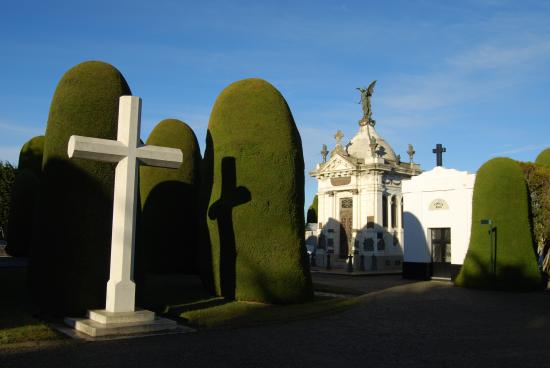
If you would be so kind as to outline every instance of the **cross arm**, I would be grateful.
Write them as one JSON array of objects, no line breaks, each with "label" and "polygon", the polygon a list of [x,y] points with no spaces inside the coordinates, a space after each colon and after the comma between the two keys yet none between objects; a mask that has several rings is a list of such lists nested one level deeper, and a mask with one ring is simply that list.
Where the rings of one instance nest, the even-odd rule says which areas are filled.
[{"label": "cross arm", "polygon": [[70,137],[68,144],[68,154],[69,158],[77,158],[116,163],[128,155],[128,148],[122,143],[117,141],[97,138],[85,137],[74,135]]},{"label": "cross arm", "polygon": [[138,147],[137,151],[138,151],[137,155],[140,161],[145,164],[149,166],[163,167],[168,168],[172,168],[176,169],[180,167],[180,166],[183,161],[183,155],[180,149],[147,145],[147,146]]}]

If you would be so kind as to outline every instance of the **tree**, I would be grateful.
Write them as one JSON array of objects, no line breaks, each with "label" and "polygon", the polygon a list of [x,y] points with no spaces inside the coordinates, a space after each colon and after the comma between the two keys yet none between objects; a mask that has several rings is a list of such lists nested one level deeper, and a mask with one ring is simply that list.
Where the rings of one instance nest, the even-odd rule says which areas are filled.
[{"label": "tree", "polygon": [[260,79],[246,79],[230,84],[217,98],[210,117],[202,175],[201,188],[207,201],[206,219],[208,231],[204,246],[210,254],[211,265],[205,268],[211,273],[212,287],[216,294],[240,300],[274,303],[294,303],[309,300],[313,297],[311,278],[304,242],[304,166],[301,139],[290,110],[283,96],[269,83]]},{"label": "tree", "polygon": [[33,241],[30,274],[31,287],[36,301],[43,311],[62,316],[76,316],[84,314],[86,310],[105,307],[106,284],[108,280],[112,223],[114,179],[115,164],[79,159],[69,159],[67,153],[68,141],[71,135],[77,135],[116,140],[117,136],[119,97],[125,95],[132,95],[127,83],[119,71],[111,65],[97,61],[89,61],[77,65],[65,73],[58,84],[51,103],[45,137],[43,166],[37,230]]},{"label": "tree", "polygon": [[11,198],[11,194],[12,186],[15,180],[16,168],[6,161],[0,161],[0,240],[6,239],[7,235],[8,217],[9,217]]},{"label": "tree", "polygon": [[6,251],[9,255],[16,257],[26,257],[30,256],[30,251],[33,234],[35,230],[36,211],[39,198],[44,142],[44,136],[36,136],[24,144],[20,152],[17,174],[13,185],[8,228],[8,243]]},{"label": "tree", "polygon": [[146,269],[151,272],[160,273],[196,273],[197,223],[197,210],[199,165],[201,160],[198,142],[192,129],[185,123],[176,119],[165,119],[157,124],[147,140],[147,144],[181,149],[183,156],[183,162],[178,169],[174,169],[145,166],[140,167],[140,188],[142,207],[140,237],[141,246],[144,250]]},{"label": "tree", "polygon": [[318,197],[316,194],[307,212],[307,216],[306,223],[317,223],[318,221]]},{"label": "tree", "polygon": [[[529,220],[529,204],[527,188],[523,173],[518,163],[508,158],[495,158],[482,165],[477,174],[474,188],[470,244],[461,270],[455,281],[457,285],[476,288],[483,288],[507,290],[533,290],[542,287],[541,276],[538,267]],[[491,226],[482,223],[482,220],[491,220]]]}]

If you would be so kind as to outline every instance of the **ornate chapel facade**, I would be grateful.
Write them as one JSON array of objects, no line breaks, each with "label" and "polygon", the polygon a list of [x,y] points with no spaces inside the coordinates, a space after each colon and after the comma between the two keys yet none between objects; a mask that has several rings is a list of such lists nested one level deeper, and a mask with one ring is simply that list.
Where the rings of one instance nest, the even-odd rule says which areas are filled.
[{"label": "ornate chapel facade", "polygon": [[369,86],[370,95],[364,96],[366,89],[362,89],[362,102],[366,97],[368,104],[363,104],[364,116],[359,122],[359,131],[345,147],[341,142],[343,135],[339,130],[335,135],[336,143],[330,154],[324,145],[322,153],[323,160],[309,174],[318,180],[318,195],[317,224],[309,227],[315,233],[317,241],[314,257],[317,266],[327,266],[327,257],[335,268],[346,263],[356,271],[401,270],[403,255],[403,203],[401,191],[402,180],[410,178],[421,173],[420,166],[413,162],[414,151],[411,144],[407,152],[409,157],[408,162],[402,162],[400,156],[395,154],[394,150],[375,130],[375,121],[371,119],[370,103],[374,83]]}]

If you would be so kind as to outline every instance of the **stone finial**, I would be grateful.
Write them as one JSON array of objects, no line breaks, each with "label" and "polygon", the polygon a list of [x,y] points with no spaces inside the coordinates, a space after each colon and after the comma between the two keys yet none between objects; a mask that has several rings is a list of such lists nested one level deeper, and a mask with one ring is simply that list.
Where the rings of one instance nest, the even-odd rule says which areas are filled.
[{"label": "stone finial", "polygon": [[413,161],[413,159],[415,152],[415,151],[412,144],[408,144],[408,148],[407,153],[409,157],[410,163],[414,162]]},{"label": "stone finial", "polygon": [[378,145],[377,141],[375,137],[371,136],[370,139],[370,144],[369,144],[371,151],[373,157],[377,157],[377,151],[376,149]]},{"label": "stone finial", "polygon": [[324,145],[323,143],[321,152],[323,163],[327,162],[326,161],[326,159],[329,152],[325,143]]},{"label": "stone finial", "polygon": [[333,155],[337,153],[344,156],[346,155],[346,150],[345,152],[343,145],[342,147],[341,141],[344,136],[344,135],[341,130],[338,130],[334,136],[334,137],[336,140],[336,144],[333,150],[331,151],[330,156],[333,157]]},{"label": "stone finial", "polygon": [[334,137],[336,140],[336,145],[341,145],[341,140],[344,136],[344,135],[341,130],[338,130],[334,136]]}]

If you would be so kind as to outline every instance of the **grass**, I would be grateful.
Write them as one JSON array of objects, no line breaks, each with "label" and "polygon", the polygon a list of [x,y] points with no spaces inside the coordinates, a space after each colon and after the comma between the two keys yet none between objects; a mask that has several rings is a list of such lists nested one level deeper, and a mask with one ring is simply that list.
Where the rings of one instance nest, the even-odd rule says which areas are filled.
[{"label": "grass", "polygon": [[[198,277],[194,276],[174,274],[170,275],[148,275],[140,305],[155,311],[159,314],[197,328],[236,328],[306,319],[342,311],[359,303],[360,298],[340,298],[316,297],[313,302],[289,305],[278,305],[233,301],[211,296],[204,290]],[[26,268],[0,268],[0,283],[3,295],[0,301],[0,348],[16,343],[64,339],[64,336],[33,316],[33,307],[26,292]],[[314,284],[316,290],[338,294],[359,295],[357,290],[321,284]]]},{"label": "grass", "polygon": [[[343,310],[358,303],[358,298],[338,298],[316,297],[313,302],[298,304],[284,305],[244,302],[229,300],[219,297],[212,297],[204,291],[197,277],[182,275],[156,275],[148,279],[147,289],[146,306],[157,311],[164,316],[194,327],[203,328],[227,328],[246,327],[261,324],[281,322],[311,318]],[[338,294],[359,295],[360,291],[328,285],[314,284],[315,290]],[[185,289],[186,293],[178,301],[166,299],[170,288]],[[158,302],[164,297],[168,303],[163,305]]]},{"label": "grass", "polygon": [[228,301],[221,298],[213,298],[207,300],[171,307],[167,310],[166,317],[180,319],[190,326],[202,328],[229,328],[244,327],[312,318],[343,310],[357,304],[358,298],[317,298],[312,302],[302,304],[284,305],[278,305],[248,302]]},{"label": "grass", "polygon": [[26,268],[0,268],[0,285],[2,285],[2,299],[0,299],[0,346],[14,343],[58,339],[63,338],[60,334],[42,322],[32,316],[32,306],[26,292]]},{"label": "grass", "polygon": [[0,346],[14,343],[34,341],[39,341],[59,339],[63,337],[60,334],[43,323],[35,319],[24,313],[10,313],[9,316],[10,323],[12,320],[16,322],[16,326],[9,328],[2,325],[3,318],[0,318]]}]

